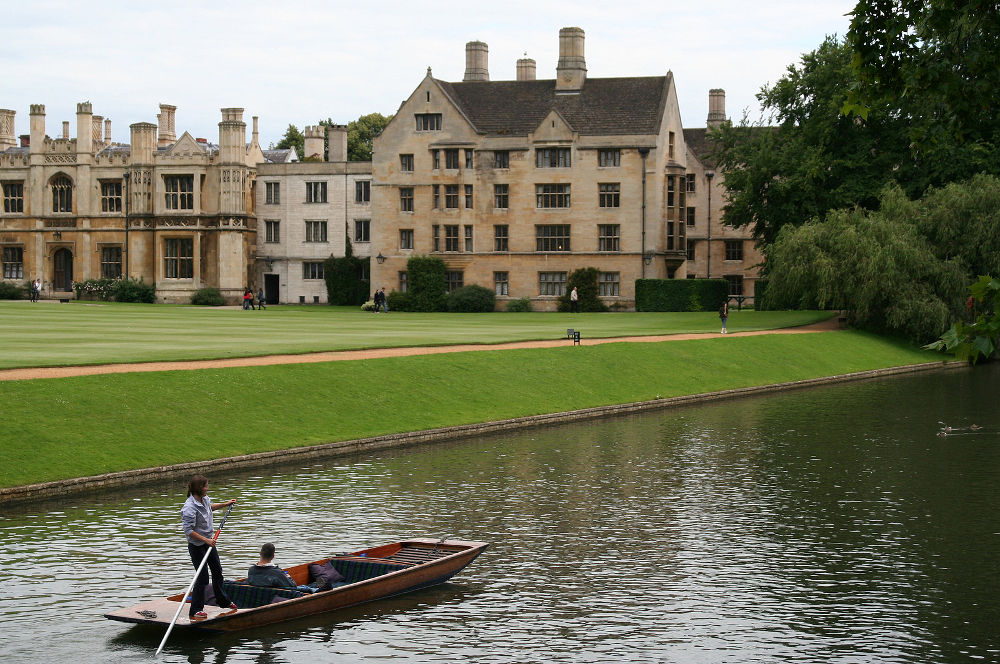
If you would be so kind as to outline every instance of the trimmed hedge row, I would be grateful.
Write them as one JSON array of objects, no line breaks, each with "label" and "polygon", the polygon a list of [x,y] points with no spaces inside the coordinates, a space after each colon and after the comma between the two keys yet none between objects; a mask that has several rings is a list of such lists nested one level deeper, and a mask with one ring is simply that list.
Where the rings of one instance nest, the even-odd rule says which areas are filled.
[{"label": "trimmed hedge row", "polygon": [[728,297],[728,282],[720,279],[638,279],[636,283],[636,311],[716,311]]}]

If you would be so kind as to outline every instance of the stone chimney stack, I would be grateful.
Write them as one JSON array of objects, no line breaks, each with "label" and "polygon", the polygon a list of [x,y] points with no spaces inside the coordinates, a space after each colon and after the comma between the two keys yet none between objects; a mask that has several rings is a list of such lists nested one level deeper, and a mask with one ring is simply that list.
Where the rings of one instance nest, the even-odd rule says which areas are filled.
[{"label": "stone chimney stack", "polygon": [[111,135],[111,118],[104,119],[104,142],[106,146],[110,146],[112,142]]},{"label": "stone chimney stack", "polygon": [[304,150],[303,161],[310,160],[318,160],[322,161],[324,157],[324,142],[325,134],[323,125],[306,126],[304,130]]},{"label": "stone chimney stack", "polygon": [[102,131],[103,125],[103,117],[94,115],[92,119],[93,121],[92,138],[94,149],[98,150],[103,147]]},{"label": "stone chimney stack", "polygon": [[16,111],[7,109],[0,109],[0,153],[10,148],[18,147],[15,138],[15,121]]},{"label": "stone chimney stack", "polygon": [[489,81],[488,62],[488,45],[480,41],[474,41],[466,43],[466,69],[463,82],[478,81]]},{"label": "stone chimney stack", "polygon": [[709,112],[707,118],[707,123],[709,127],[717,127],[726,120],[725,103],[725,89],[711,89],[709,92]]},{"label": "stone chimney stack", "polygon": [[328,141],[329,145],[328,154],[328,161],[333,162],[346,162],[348,159],[348,129],[346,125],[333,125],[328,128]]},{"label": "stone chimney stack", "polygon": [[159,147],[166,147],[176,141],[175,124],[175,116],[176,106],[161,104],[159,106],[161,112],[157,114],[158,128],[158,139],[157,143]]},{"label": "stone chimney stack", "polygon": [[88,153],[93,152],[93,125],[92,104],[89,102],[82,102],[77,105],[77,132],[76,139],[77,143],[76,147],[78,153]]},{"label": "stone chimney stack", "polygon": [[133,164],[150,165],[153,163],[153,156],[156,146],[156,141],[157,125],[150,123],[135,123],[130,126],[130,145],[131,149],[130,160]]},{"label": "stone chimney stack", "polygon": [[585,34],[583,30],[577,27],[568,27],[560,30],[559,35],[560,55],[557,66],[557,73],[556,92],[577,92],[582,90],[586,77],[586,66],[584,54],[584,44]]},{"label": "stone chimney stack", "polygon": [[252,116],[252,144],[259,144],[259,133],[258,128],[259,116]]},{"label": "stone chimney stack", "polygon": [[69,140],[70,136],[70,129],[69,125],[70,125],[69,121],[62,121],[62,138],[65,140]]},{"label": "stone chimney stack", "polygon": [[31,152],[42,152],[43,146],[45,135],[45,106],[42,104],[30,104],[30,140],[29,144]]},{"label": "stone chimney stack", "polygon": [[224,108],[221,109],[223,120],[219,124],[220,137],[219,142],[220,149],[219,153],[221,163],[242,163],[245,146],[245,132],[246,126],[242,119],[244,108]]},{"label": "stone chimney stack", "polygon": [[534,59],[525,57],[517,60],[517,66],[516,79],[519,81],[531,81],[536,80],[536,63]]}]

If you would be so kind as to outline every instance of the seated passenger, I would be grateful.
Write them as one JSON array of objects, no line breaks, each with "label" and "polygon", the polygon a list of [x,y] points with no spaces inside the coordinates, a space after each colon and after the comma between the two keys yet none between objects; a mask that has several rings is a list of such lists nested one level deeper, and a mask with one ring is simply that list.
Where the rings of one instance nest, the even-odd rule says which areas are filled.
[{"label": "seated passenger", "polygon": [[275,555],[275,547],[273,543],[266,543],[261,547],[260,558],[257,564],[251,566],[248,571],[247,582],[253,586],[272,587],[297,590],[310,593],[315,592],[315,588],[308,586],[299,586],[292,579],[289,574],[272,561]]}]

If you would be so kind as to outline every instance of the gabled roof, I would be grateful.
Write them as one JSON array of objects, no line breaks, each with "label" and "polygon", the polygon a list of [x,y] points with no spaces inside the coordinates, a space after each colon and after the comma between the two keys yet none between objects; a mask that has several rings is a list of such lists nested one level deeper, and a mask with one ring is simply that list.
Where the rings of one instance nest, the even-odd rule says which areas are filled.
[{"label": "gabled roof", "polygon": [[670,74],[658,77],[606,78],[587,78],[580,93],[556,93],[556,80],[468,82],[446,82],[435,79],[443,91],[449,96],[478,132],[489,135],[527,135],[534,131],[552,110],[556,110],[580,135],[658,135],[670,85]]},{"label": "gabled roof", "polygon": [[297,156],[293,147],[288,149],[274,149],[262,150],[265,159],[270,163],[289,163],[297,161]]}]

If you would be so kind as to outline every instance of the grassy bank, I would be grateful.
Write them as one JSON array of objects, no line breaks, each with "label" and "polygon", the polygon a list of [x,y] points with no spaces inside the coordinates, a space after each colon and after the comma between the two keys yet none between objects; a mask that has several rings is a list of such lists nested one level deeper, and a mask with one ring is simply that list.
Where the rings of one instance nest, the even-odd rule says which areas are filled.
[{"label": "grassy bank", "polygon": [[[0,301],[0,369],[7,368],[221,358],[368,348],[488,343],[563,338],[567,328],[581,329],[587,338],[683,333],[718,332],[719,321],[716,313],[618,313],[596,314],[543,313],[437,314],[395,313],[374,315],[350,307],[270,307],[263,311],[183,306],[77,302],[62,304]],[[812,323],[830,317],[830,312],[762,312],[733,312],[728,325],[731,331],[771,329]]]},{"label": "grassy bank", "polygon": [[0,382],[0,400],[5,410],[3,440],[0,446],[0,486],[10,486],[371,436],[773,383],[938,360],[938,356],[861,332],[842,331],[800,335],[770,335],[640,344],[615,343],[595,346],[462,353],[357,361],[215,370],[126,374],[45,380]]}]

